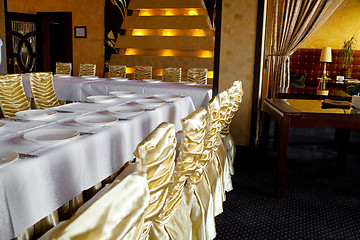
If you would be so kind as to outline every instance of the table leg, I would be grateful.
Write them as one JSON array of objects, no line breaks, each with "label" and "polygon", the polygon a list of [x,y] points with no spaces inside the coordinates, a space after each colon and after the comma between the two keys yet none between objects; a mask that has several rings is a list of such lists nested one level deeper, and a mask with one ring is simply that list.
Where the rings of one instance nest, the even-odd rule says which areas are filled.
[{"label": "table leg", "polygon": [[346,167],[347,157],[348,148],[350,136],[350,129],[336,129],[335,136],[335,140],[337,144],[338,149],[337,160],[337,165],[336,167],[338,171],[344,171]]},{"label": "table leg", "polygon": [[289,135],[290,119],[285,117],[281,120],[279,127],[279,131],[278,154],[278,164],[276,190],[276,194],[277,198],[281,198],[283,196],[285,188],[286,175],[287,159],[288,139]]},{"label": "table leg", "polygon": [[262,136],[262,142],[261,153],[262,159],[265,159],[267,155],[268,147],[269,134],[270,116],[265,112],[263,112],[263,119]]}]

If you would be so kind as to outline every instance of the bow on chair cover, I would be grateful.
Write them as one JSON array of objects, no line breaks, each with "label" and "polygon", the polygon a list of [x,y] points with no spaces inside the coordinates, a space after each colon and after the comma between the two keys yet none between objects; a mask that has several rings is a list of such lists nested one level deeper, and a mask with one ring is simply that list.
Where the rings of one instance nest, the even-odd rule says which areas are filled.
[{"label": "bow on chair cover", "polygon": [[206,161],[199,161],[203,158],[206,121],[207,112],[205,108],[199,108],[182,120],[182,135],[178,160],[184,167],[184,170],[188,176],[187,183],[185,187],[184,194],[187,206],[189,210],[192,223],[192,239],[211,239],[215,238],[216,234],[214,216],[214,210],[213,199],[211,193],[211,188],[204,171]]},{"label": "bow on chair cover", "polygon": [[57,99],[53,85],[53,76],[51,72],[32,72],[34,73],[30,73],[30,83],[31,89],[36,106],[39,109],[44,109],[52,107],[59,106],[60,104],[59,100]]},{"label": "bow on chair cover", "polygon": [[147,174],[148,183],[150,192],[150,200],[149,205],[146,209],[145,214],[145,221],[143,226],[141,239],[148,239],[149,237],[150,231],[154,224],[154,220],[158,218],[160,214],[166,206],[166,200],[170,192],[169,186],[173,179],[173,174],[175,166],[175,158],[176,154],[175,150],[176,144],[174,124],[168,123],[162,123],[140,143],[134,153],[136,160]]},{"label": "bow on chair cover", "polygon": [[30,109],[30,105],[25,95],[22,82],[21,74],[9,74],[5,75],[0,75],[0,106],[3,113],[4,117],[11,117],[15,116],[15,113],[21,111]]},{"label": "bow on chair cover", "polygon": [[62,222],[57,226],[40,238],[40,240],[55,239],[80,239],[91,240],[95,239],[99,240],[120,239],[134,239],[134,228],[140,232],[139,225],[143,221],[144,213],[149,201],[149,192],[147,184],[146,173],[141,171],[137,171],[130,174],[120,181],[115,181],[107,186],[104,191],[99,192],[99,196],[95,195],[96,200],[82,208],[72,218],[67,221]]}]

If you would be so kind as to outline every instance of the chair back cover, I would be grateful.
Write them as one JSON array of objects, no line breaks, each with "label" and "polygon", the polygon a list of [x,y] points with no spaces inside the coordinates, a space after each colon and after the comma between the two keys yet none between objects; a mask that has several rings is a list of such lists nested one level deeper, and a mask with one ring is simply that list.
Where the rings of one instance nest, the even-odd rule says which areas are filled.
[{"label": "chair back cover", "polygon": [[147,239],[151,228],[153,224],[153,219],[159,216],[165,205],[165,202],[169,193],[169,185],[172,181],[173,173],[175,165],[176,147],[175,128],[173,123],[162,123],[140,143],[138,145],[134,153],[137,162],[141,163],[144,172],[146,170],[150,194],[150,202],[145,212],[145,221],[141,239]]},{"label": "chair back cover", "polygon": [[149,202],[149,192],[145,173],[141,171],[137,171],[127,176],[121,181],[115,181],[106,192],[90,205],[81,212],[77,214],[57,227],[49,234],[51,239],[96,239],[100,240],[121,239],[133,239],[127,235],[137,224],[143,220],[144,212]]},{"label": "chair back cover", "polygon": [[96,65],[94,64],[80,64],[79,76],[95,76],[96,72]]},{"label": "chair back cover", "polygon": [[187,77],[188,81],[193,82],[199,84],[207,84],[207,69],[203,68],[190,68],[187,73]]},{"label": "chair back cover", "polygon": [[134,73],[134,79],[137,80],[152,79],[152,66],[135,66]]},{"label": "chair back cover", "polygon": [[117,77],[122,78],[126,78],[126,66],[124,65],[109,65],[109,73],[108,77],[110,78]]},{"label": "chair back cover", "polygon": [[60,74],[71,75],[72,68],[72,64],[70,63],[56,62],[56,74]]},{"label": "chair back cover", "polygon": [[169,67],[168,68],[164,68],[162,71],[162,81],[167,82],[181,82],[181,68]]},{"label": "chair back cover", "polygon": [[22,81],[21,74],[8,74],[6,75],[0,75],[0,106],[3,113],[4,117],[11,117],[15,116],[15,113],[21,111],[30,109],[30,105],[26,97],[23,86]]},{"label": "chair back cover", "polygon": [[30,83],[31,89],[36,107],[39,109],[44,109],[52,107],[59,106],[60,104],[59,100],[57,99],[53,85],[53,76],[51,72],[33,72],[31,73],[30,74]]}]

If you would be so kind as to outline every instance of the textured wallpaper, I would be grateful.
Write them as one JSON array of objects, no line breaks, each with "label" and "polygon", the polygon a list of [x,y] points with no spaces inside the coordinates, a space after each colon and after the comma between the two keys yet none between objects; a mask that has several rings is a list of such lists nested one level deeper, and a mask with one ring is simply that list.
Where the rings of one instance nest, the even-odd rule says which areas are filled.
[{"label": "textured wallpaper", "polygon": [[360,50],[360,1],[356,0],[348,0],[348,1],[342,10],[329,19],[322,27],[305,41],[299,48],[322,48],[328,46],[334,49],[338,49],[341,48],[343,41],[350,39],[354,34],[357,38],[357,49]]}]

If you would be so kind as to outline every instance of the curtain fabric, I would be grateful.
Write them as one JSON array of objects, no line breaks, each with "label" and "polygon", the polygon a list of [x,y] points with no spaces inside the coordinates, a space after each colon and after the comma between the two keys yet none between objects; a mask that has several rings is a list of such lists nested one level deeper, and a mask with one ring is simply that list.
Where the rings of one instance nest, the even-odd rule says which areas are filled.
[{"label": "curtain fabric", "polygon": [[304,41],[322,25],[325,23],[334,12],[341,7],[346,0],[272,0],[271,3],[274,10],[273,15],[273,19],[271,47],[271,86],[271,98],[276,98],[278,93],[281,92],[286,91],[289,86],[289,75],[290,71],[289,64],[289,57],[303,41]]}]

